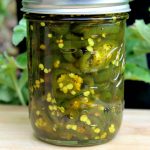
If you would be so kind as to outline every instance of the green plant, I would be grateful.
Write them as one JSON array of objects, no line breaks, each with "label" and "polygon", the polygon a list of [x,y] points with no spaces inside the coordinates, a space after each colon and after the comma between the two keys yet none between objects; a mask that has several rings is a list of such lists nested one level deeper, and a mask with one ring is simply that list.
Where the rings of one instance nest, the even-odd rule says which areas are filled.
[{"label": "green plant", "polygon": [[[28,76],[27,69],[27,57],[26,53],[19,55],[16,58],[9,56],[6,52],[0,55],[0,96],[1,94],[0,101],[3,103],[20,104],[24,105],[27,104],[29,98],[28,94],[27,83]],[[149,83],[150,83],[150,71],[147,64],[146,54],[150,52],[150,40],[149,42],[150,36],[150,24],[146,25],[143,20],[137,20],[134,25],[128,27],[126,31],[126,64],[125,79],[128,80],[134,80],[143,81]],[[26,23],[24,19],[19,22],[19,24],[14,29],[14,31],[12,39],[14,45],[16,45],[20,43],[26,36]]]},{"label": "green plant", "polygon": [[[27,68],[27,58],[26,53],[21,54],[16,57],[10,56],[8,55],[6,51],[0,55],[0,95],[0,100],[2,103],[19,104],[26,105],[28,101],[29,97],[28,99],[27,79],[28,77]],[[24,38],[26,35],[26,23],[24,19],[20,21],[19,25],[14,28],[13,43],[15,45],[19,44]]]},{"label": "green plant", "polygon": [[14,28],[13,33],[14,33],[12,37],[12,41],[15,46],[17,46],[26,36],[27,31],[26,30],[26,21],[27,20],[23,19],[21,20],[20,20],[19,24]]},{"label": "green plant", "polygon": [[146,55],[148,53],[150,53],[150,24],[146,25],[143,20],[136,20],[135,24],[131,26],[128,27],[126,31],[126,64],[125,79],[128,80],[134,80],[143,81],[147,83],[150,83],[150,71],[148,67]]},{"label": "green plant", "polygon": [[26,105],[28,100],[27,81],[27,70],[26,63],[27,63],[26,59],[26,55],[24,54],[19,55],[17,58],[12,57],[7,55],[7,53],[6,52],[1,55],[0,56],[0,99],[2,102],[14,104],[19,104]]}]

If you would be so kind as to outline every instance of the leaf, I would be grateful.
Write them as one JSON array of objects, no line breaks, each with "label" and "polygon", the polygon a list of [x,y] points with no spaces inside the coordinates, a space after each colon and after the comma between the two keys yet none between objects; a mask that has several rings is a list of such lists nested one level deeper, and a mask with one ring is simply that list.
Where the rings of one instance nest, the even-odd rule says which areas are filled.
[{"label": "leaf", "polygon": [[126,63],[127,61],[126,66],[125,79],[131,80],[135,80],[147,82],[149,83],[150,77],[150,71],[148,67],[146,54],[149,53],[150,53],[150,24],[146,25],[143,20],[136,20],[135,24],[131,26],[128,27],[126,31]]},{"label": "leaf", "polygon": [[127,60],[126,58],[127,62],[127,63],[131,63],[139,66],[140,67],[147,69],[148,69],[147,59],[146,55],[128,55]]},{"label": "leaf", "polygon": [[145,24],[143,20],[137,20],[134,25],[130,26],[126,29],[126,48],[127,54],[133,53],[137,55],[149,53],[150,51],[150,36],[149,38],[150,34],[149,35],[150,31],[150,26]]},{"label": "leaf", "polygon": [[26,32],[26,21],[27,20],[23,19],[18,23],[20,24],[16,26],[13,31],[12,42],[16,47],[24,38],[25,38],[27,33]]},{"label": "leaf", "polygon": [[5,52],[3,56],[1,57],[0,58],[0,86],[6,86],[14,91],[11,96],[14,97],[16,94],[16,96],[18,99],[18,103],[22,103],[20,104],[24,105],[26,104],[26,102],[22,93],[21,89],[19,85],[19,79],[17,73],[19,71],[17,67],[15,58],[11,56],[10,56]]},{"label": "leaf", "polygon": [[19,25],[24,26],[22,27],[26,27],[26,20],[27,19],[23,18],[19,21]]},{"label": "leaf", "polygon": [[14,91],[6,86],[0,86],[0,101],[7,102],[7,103],[13,100],[14,96],[15,98]]},{"label": "leaf", "polygon": [[10,74],[16,75],[17,66],[15,61],[14,57],[10,56],[5,52],[4,51],[4,56],[6,60],[7,66],[7,68],[5,70],[6,73],[10,75],[12,75]]},{"label": "leaf", "polygon": [[150,44],[150,28],[145,24],[143,20],[136,20],[135,25],[135,26],[137,30],[140,34],[142,38],[146,41],[148,41],[146,42]]},{"label": "leaf", "polygon": [[133,49],[134,53],[134,54],[138,55],[150,53],[150,44],[149,44],[146,42],[145,41],[141,42],[141,39],[139,42],[139,39]]},{"label": "leaf", "polygon": [[21,78],[19,80],[19,86],[21,90],[27,83],[28,79],[28,72],[29,71],[25,70],[21,73]]},{"label": "leaf", "polygon": [[22,69],[26,69],[27,67],[27,53],[26,52],[22,54],[21,53],[18,57],[17,55],[16,62],[16,64],[18,68]]},{"label": "leaf", "polygon": [[134,80],[143,81],[147,83],[150,83],[150,70],[140,67],[135,64],[129,63],[126,64],[125,79],[128,80]]},{"label": "leaf", "polygon": [[0,55],[0,85],[4,85],[12,89],[14,89],[14,87],[12,81],[10,77],[10,70],[11,70],[9,66],[13,67],[8,63],[8,62],[4,56],[5,55]]}]

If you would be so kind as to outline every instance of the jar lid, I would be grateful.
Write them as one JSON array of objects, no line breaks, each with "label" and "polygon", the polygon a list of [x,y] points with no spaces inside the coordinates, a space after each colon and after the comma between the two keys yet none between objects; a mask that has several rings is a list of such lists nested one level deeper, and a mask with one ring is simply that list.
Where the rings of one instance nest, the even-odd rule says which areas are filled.
[{"label": "jar lid", "polygon": [[129,0],[22,0],[22,2],[23,6],[22,11],[30,13],[50,14],[82,14],[86,15],[95,14],[102,14],[119,13],[128,12],[130,11],[129,4]]}]

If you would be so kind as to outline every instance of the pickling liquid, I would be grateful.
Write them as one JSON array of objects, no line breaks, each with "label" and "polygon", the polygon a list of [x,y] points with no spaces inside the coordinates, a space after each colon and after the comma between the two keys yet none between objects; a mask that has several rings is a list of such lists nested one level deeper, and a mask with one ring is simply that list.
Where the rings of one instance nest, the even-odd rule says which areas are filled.
[{"label": "pickling liquid", "polygon": [[29,14],[26,15],[28,26],[28,54],[29,64],[28,62],[29,76],[30,104],[30,117],[32,125],[35,131],[35,135],[40,139],[50,143],[58,145],[79,146],[93,145],[98,144],[105,143],[113,138],[119,130],[121,123],[124,104],[124,67],[125,61],[124,38],[125,19],[127,18],[127,14],[116,14],[96,16],[60,16]]}]

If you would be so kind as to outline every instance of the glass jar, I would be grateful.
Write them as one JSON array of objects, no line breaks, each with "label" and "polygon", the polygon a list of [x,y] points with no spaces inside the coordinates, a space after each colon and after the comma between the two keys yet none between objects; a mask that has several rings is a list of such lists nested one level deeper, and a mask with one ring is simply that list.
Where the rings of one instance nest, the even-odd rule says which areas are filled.
[{"label": "glass jar", "polygon": [[113,138],[117,133],[121,125],[124,102],[124,68],[125,60],[124,37],[125,25],[129,9],[127,0],[112,0],[110,4],[103,1],[94,1],[88,4],[83,0],[83,2],[77,1],[67,1],[55,3],[55,1],[35,1],[23,0],[24,8],[22,10],[26,12],[25,16],[27,20],[27,26],[28,60],[29,80],[30,102],[29,111],[30,109],[30,119],[36,135],[39,139],[56,145],[79,146],[84,146],[105,143]]}]

